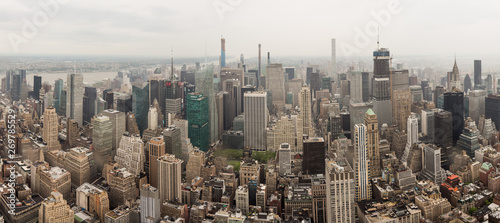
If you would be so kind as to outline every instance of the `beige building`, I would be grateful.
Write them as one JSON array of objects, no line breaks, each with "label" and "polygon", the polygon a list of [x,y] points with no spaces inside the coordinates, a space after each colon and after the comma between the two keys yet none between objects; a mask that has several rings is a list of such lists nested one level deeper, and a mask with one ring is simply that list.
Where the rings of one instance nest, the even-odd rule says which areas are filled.
[{"label": "beige building", "polygon": [[74,212],[67,203],[67,201],[63,199],[63,195],[57,191],[53,191],[50,196],[45,199],[42,203],[39,209],[39,223],[74,223]]},{"label": "beige building", "polygon": [[251,161],[253,162],[249,162],[241,161],[240,168],[240,184],[238,185],[244,185],[248,184],[250,180],[255,179],[256,179],[257,183],[259,183],[260,169],[260,165],[254,160]]},{"label": "beige building", "polygon": [[109,117],[105,116],[98,116],[92,119],[93,127],[92,133],[93,135],[93,139],[92,144],[94,149],[93,150],[95,153],[97,167],[98,171],[102,171],[102,169],[108,158],[111,158],[112,142],[112,124]]},{"label": "beige building", "polygon": [[356,218],[355,211],[355,187],[354,172],[346,158],[326,159],[326,202],[327,222],[336,223],[354,223]]},{"label": "beige building", "polygon": [[168,200],[169,201],[181,201],[181,188],[182,170],[181,166],[183,161],[174,157],[176,156],[172,154],[166,154],[161,157],[157,159],[158,173],[158,186],[160,198],[160,201]]},{"label": "beige building", "polygon": [[205,161],[205,154],[202,150],[194,149],[189,155],[189,159],[186,168],[186,181],[188,184],[192,182],[191,181],[197,177],[201,176],[201,169]]},{"label": "beige building", "polygon": [[62,148],[61,147],[58,140],[58,135],[59,131],[58,130],[59,126],[58,121],[57,114],[54,107],[50,106],[50,107],[46,108],[44,112],[43,119],[43,139],[47,144],[48,151],[49,150],[59,150]]},{"label": "beige building", "polygon": [[95,213],[101,221],[104,221],[104,216],[109,210],[109,200],[107,192],[88,183],[84,183],[76,189],[76,205],[83,208],[87,209],[91,213]]},{"label": "beige building", "polygon": [[153,137],[149,142],[149,182],[153,187],[158,188],[158,165],[157,160],[166,153],[165,148],[165,144],[163,140],[163,137]]},{"label": "beige building", "polygon": [[144,169],[144,144],[140,136],[141,135],[132,135],[127,132],[122,135],[122,137],[115,157],[115,161],[119,164],[119,166],[127,169],[131,173],[136,176],[140,174]]},{"label": "beige building", "polygon": [[286,116],[282,116],[275,124],[272,129],[272,137],[268,137],[268,144],[272,141],[272,145],[267,148],[268,151],[274,151],[272,152],[278,151],[282,143],[288,143],[291,151],[296,151],[296,140],[297,138],[295,125],[294,120],[290,117]]},{"label": "beige building", "polygon": [[368,154],[368,150],[367,146],[368,142],[367,137],[367,127],[363,124],[356,124],[354,127],[354,159],[353,164],[355,177],[356,201],[368,200],[372,198],[371,173],[371,167],[370,160]]},{"label": "beige building", "polygon": [[71,173],[66,170],[62,168],[55,166],[57,167],[51,167],[45,170],[41,170],[40,175],[40,195],[43,197],[49,197],[52,191],[56,190],[64,196],[64,199],[69,199],[71,196]]},{"label": "beige building", "polygon": [[112,146],[113,150],[112,155],[114,151],[118,148],[121,137],[124,132],[125,132],[126,128],[126,120],[125,113],[113,109],[110,109],[102,111],[102,115],[105,116],[109,117],[110,120],[112,125]]},{"label": "beige building", "polygon": [[365,115],[364,123],[367,128],[366,132],[367,142],[368,157],[370,161],[370,169],[371,177],[377,177],[381,176],[380,154],[379,149],[380,140],[379,136],[378,123],[377,115],[369,108]]},{"label": "beige building", "polygon": [[91,153],[88,149],[81,147],[76,147],[70,149],[66,156],[65,168],[70,172],[71,176],[71,181],[73,186],[77,187],[86,182],[89,182],[91,178],[90,173],[91,175],[90,168],[90,163],[88,158],[88,154]]},{"label": "beige building", "polygon": [[127,203],[127,201],[135,201],[138,195],[138,191],[136,187],[135,176],[129,172],[124,168],[119,169],[114,169],[109,171],[108,177],[107,181],[110,188],[110,198],[111,196],[110,204],[111,208],[113,208],[123,204]]},{"label": "beige building", "polygon": [[309,89],[309,88],[304,86],[300,92],[299,95],[300,119],[302,119],[303,125],[303,134],[311,135],[312,130],[314,129],[311,129],[312,116],[311,111],[312,107],[311,106],[311,93]]},{"label": "beige building", "polygon": [[[282,64],[269,64],[266,68],[266,89],[268,89],[272,92],[273,98],[272,97],[273,105],[275,106],[280,110],[284,107],[285,103],[285,82],[284,78],[285,78],[283,69]],[[247,111],[246,107],[245,109],[245,113]]]},{"label": "beige building", "polygon": [[392,124],[397,126],[397,127],[399,131],[403,131],[407,130],[407,119],[411,112],[411,94],[409,90],[395,90],[393,91],[392,102]]},{"label": "beige building", "polygon": [[422,217],[433,222],[435,222],[439,216],[440,216],[451,211],[451,205],[449,201],[445,198],[441,197],[440,193],[433,193],[435,194],[423,195],[419,195],[415,197],[415,202],[417,206],[418,206],[422,213]]},{"label": "beige building", "polygon": [[245,186],[239,186],[236,191],[235,197],[236,203],[236,209],[240,209],[243,214],[248,214],[249,212],[249,199],[248,188],[245,184]]}]

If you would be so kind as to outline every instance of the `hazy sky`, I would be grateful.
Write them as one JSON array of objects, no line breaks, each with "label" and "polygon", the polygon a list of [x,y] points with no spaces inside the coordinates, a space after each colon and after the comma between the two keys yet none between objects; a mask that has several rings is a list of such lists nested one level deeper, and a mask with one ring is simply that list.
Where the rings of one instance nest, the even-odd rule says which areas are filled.
[{"label": "hazy sky", "polygon": [[[187,0],[182,1],[148,0],[139,1],[135,0],[0,0],[0,54],[16,55],[12,41],[18,41],[17,54],[65,54],[147,56],[169,57],[172,46],[177,57],[197,57],[205,55],[205,41],[209,56],[219,55],[220,51],[220,38],[222,34],[226,39],[226,51],[229,56],[238,56],[242,53],[247,57],[257,57],[257,44],[262,43],[263,52],[270,51],[272,56],[330,56],[330,38],[337,38],[337,56],[368,56],[376,47],[376,27],[380,27],[380,46],[390,48],[394,55],[466,55],[498,55],[500,35],[500,17],[498,13],[500,1],[496,0],[469,1],[435,0],[406,1],[380,0],[359,0],[355,1],[335,0],[299,0]],[[48,15],[38,3],[49,2],[61,2],[53,14]],[[23,34],[22,29],[33,23],[34,16],[38,19],[35,25],[37,31]],[[356,43],[355,36],[362,36],[358,32],[364,33],[370,39]],[[389,13],[391,18],[376,19],[372,14],[385,14]],[[355,51],[351,54],[342,49],[347,46]],[[372,27],[366,32],[365,26]]]}]

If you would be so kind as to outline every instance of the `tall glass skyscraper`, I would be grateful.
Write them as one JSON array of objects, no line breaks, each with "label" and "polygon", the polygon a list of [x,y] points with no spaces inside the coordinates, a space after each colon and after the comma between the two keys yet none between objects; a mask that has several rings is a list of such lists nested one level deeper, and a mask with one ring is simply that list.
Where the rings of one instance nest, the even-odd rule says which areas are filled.
[{"label": "tall glass skyscraper", "polygon": [[[214,89],[213,74],[213,66],[211,65],[203,69],[195,74],[196,87],[196,91],[202,93],[202,95],[206,97],[208,101],[209,129],[209,139],[211,143],[215,142],[219,138],[218,133],[218,113],[217,108],[215,105]],[[188,109],[188,117],[189,115],[189,107]]]},{"label": "tall glass skyscraper", "polygon": [[83,126],[83,99],[84,91],[83,78],[82,74],[68,74],[67,79],[67,87],[66,110],[66,117],[71,118],[76,120],[80,126]]},{"label": "tall glass skyscraper", "polygon": [[60,110],[61,102],[62,98],[61,100],[62,91],[64,87],[64,82],[62,79],[58,79],[55,81],[54,90],[54,106],[56,110],[56,112],[60,115],[61,115]]},{"label": "tall glass skyscraper", "polygon": [[139,131],[142,133],[147,127],[148,125],[147,120],[148,120],[149,98],[149,84],[147,83],[134,83],[132,86],[132,110],[135,115]]},{"label": "tall glass skyscraper", "polygon": [[209,113],[206,112],[209,108],[209,102],[208,98],[201,93],[189,93],[187,100],[187,109],[188,131],[188,136],[191,140],[191,143],[198,148],[203,151],[207,151],[209,147],[209,137],[210,133],[209,122]]}]

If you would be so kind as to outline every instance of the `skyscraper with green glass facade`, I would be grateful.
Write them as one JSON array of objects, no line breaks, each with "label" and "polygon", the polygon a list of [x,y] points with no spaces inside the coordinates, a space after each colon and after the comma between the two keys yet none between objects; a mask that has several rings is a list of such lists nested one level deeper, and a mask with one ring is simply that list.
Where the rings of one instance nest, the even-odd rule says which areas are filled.
[{"label": "skyscraper with green glass facade", "polygon": [[203,151],[207,151],[209,147],[210,136],[209,115],[209,102],[208,98],[201,93],[190,93],[187,97],[187,109],[188,131],[188,136],[191,140],[191,143],[196,147]]}]

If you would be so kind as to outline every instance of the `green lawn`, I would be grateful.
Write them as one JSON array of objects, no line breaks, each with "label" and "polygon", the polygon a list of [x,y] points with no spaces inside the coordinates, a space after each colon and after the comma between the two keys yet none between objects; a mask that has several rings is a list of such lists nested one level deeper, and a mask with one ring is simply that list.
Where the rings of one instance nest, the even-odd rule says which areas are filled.
[{"label": "green lawn", "polygon": [[[242,158],[243,154],[243,150],[233,149],[224,149],[222,150],[218,150],[213,154],[216,156],[226,157],[228,160],[228,165],[232,165],[233,166],[235,171],[238,172],[240,168],[240,162]],[[256,151],[252,152],[252,157],[260,163],[262,164],[266,164],[269,159],[274,158],[275,158],[276,154],[275,152],[265,151],[267,152],[254,152]]]},{"label": "green lawn", "polygon": [[229,162],[228,160],[228,165],[232,165],[235,172],[239,172],[240,166],[240,161],[234,160],[230,160]]}]

